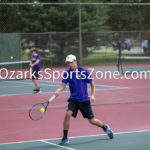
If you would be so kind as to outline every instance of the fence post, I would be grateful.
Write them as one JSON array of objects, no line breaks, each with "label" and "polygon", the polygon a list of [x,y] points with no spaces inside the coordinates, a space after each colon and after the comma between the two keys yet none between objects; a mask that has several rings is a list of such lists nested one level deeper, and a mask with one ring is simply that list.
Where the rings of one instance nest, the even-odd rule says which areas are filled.
[{"label": "fence post", "polygon": [[82,33],[81,20],[81,5],[79,2],[78,8],[79,22],[79,51],[80,57],[79,55],[80,59],[80,63],[79,61],[80,66],[82,66]]}]

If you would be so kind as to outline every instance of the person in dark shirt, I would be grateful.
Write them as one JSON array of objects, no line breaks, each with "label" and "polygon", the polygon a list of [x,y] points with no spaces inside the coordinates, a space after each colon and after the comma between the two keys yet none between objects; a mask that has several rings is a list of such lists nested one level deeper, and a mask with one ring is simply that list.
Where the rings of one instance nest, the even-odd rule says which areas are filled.
[{"label": "person in dark shirt", "polygon": [[[113,139],[113,133],[109,127],[109,126],[104,124],[100,121],[94,117],[94,114],[91,105],[91,100],[92,102],[95,98],[95,86],[92,78],[88,76],[90,75],[90,74],[88,70],[77,65],[76,56],[75,56],[71,54],[66,57],[66,62],[69,68],[69,69],[66,70],[63,76],[62,82],[59,88],[56,90],[55,95],[56,96],[57,96],[61,93],[60,92],[64,90],[68,82],[69,83],[70,95],[70,96],[68,100],[68,108],[64,119],[63,126],[63,137],[60,142],[59,144],[62,145],[69,142],[69,141],[67,137],[70,124],[70,120],[71,116],[76,117],[79,109],[83,116],[83,117],[88,119],[89,123],[90,123],[93,125],[95,125],[101,128],[106,132],[110,139]],[[88,84],[90,84],[91,88],[91,96],[88,96],[87,85]]]},{"label": "person in dark shirt", "polygon": [[39,93],[40,92],[40,88],[37,81],[39,76],[40,66],[40,61],[41,59],[39,54],[38,56],[38,51],[35,49],[34,48],[31,52],[32,56],[32,58],[30,62],[30,67],[32,67],[32,80],[35,86],[35,89],[32,91],[35,93]]}]

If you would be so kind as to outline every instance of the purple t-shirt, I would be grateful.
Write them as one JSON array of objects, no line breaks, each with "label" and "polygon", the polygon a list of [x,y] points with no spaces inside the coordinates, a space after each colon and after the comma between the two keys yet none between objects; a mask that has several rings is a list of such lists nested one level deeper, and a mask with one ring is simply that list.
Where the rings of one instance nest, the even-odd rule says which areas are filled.
[{"label": "purple t-shirt", "polygon": [[[32,63],[35,63],[36,61],[41,59],[40,55],[35,55],[37,56],[33,56],[31,60]],[[33,66],[33,69],[31,70],[36,71],[40,71],[40,61],[37,65]]]},{"label": "purple t-shirt", "polygon": [[91,83],[92,82],[92,78],[89,76],[90,74],[88,70],[84,68],[80,67],[78,67],[78,73],[74,72],[73,71],[73,70],[69,68],[70,69],[67,69],[63,76],[62,82],[66,84],[69,83],[70,94],[70,98],[74,99],[80,102],[83,102],[89,100],[88,96],[87,83]]}]

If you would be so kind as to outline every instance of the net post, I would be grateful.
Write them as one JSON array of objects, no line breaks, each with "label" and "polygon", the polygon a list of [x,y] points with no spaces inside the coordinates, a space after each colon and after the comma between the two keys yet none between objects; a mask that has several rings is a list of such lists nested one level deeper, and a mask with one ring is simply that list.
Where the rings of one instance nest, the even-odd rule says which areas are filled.
[{"label": "net post", "polygon": [[121,73],[124,74],[122,66],[121,54],[122,56],[120,43],[117,39],[118,54],[118,61],[117,68],[118,66],[118,71],[119,73],[121,68]]}]

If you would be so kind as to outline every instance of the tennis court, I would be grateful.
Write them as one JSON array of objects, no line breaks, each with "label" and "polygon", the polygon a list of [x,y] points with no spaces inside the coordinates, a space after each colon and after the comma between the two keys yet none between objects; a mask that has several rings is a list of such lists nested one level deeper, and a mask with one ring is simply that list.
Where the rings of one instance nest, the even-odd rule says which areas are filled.
[{"label": "tennis court", "polygon": [[[0,112],[0,128],[1,132],[0,143],[0,149],[24,149],[28,150],[39,149],[97,149],[101,148],[104,149],[126,149],[127,146],[130,149],[136,148],[137,149],[143,149],[148,150],[150,145],[148,141],[150,136],[150,123],[149,112],[150,114],[149,87],[150,82],[149,79],[126,80],[128,79],[117,80],[113,79],[107,80],[104,79],[100,80],[96,79],[96,100],[92,103],[95,116],[105,123],[110,125],[115,134],[115,138],[111,140],[106,136],[102,130],[89,124],[85,118],[84,120],[79,112],[77,119],[72,118],[69,136],[70,143],[61,148],[58,144],[62,134],[62,123],[67,107],[67,99],[69,96],[68,86],[62,94],[49,105],[46,115],[42,120],[35,122],[31,120],[28,115],[29,108],[36,103],[43,102],[51,97],[60,84],[60,82],[56,82],[40,80],[38,81],[41,88],[42,92],[38,94],[32,94],[33,84],[31,80],[21,80],[1,81],[0,88],[0,103],[1,107]],[[98,70],[106,67],[103,67],[98,69]]]},{"label": "tennis court", "polygon": [[[150,67],[150,24],[149,19],[150,3],[140,1],[136,3],[115,1],[106,2],[100,1],[93,2],[91,0],[76,2],[71,2],[59,0],[56,2],[37,0],[39,1],[30,0],[30,2],[10,2],[0,2],[0,150],[64,150],[111,150],[149,150],[150,144]],[[58,72],[62,73],[66,68],[66,57],[70,54],[75,55],[77,59],[70,61],[76,63],[76,71],[78,65],[94,72],[92,75],[95,85],[95,101],[91,102],[92,107],[95,117],[105,124],[109,125],[114,133],[114,139],[110,140],[102,129],[90,124],[87,119],[83,119],[83,115],[79,112],[77,118],[71,118],[68,135],[69,143],[62,146],[58,144],[63,135],[63,123],[68,104],[68,99],[70,95],[68,84],[64,91],[55,99],[43,108],[43,103],[54,97],[54,93],[61,84],[61,78],[57,78]],[[36,106],[37,102],[41,104],[39,114],[46,114],[41,120],[33,121],[30,114],[31,106]],[[36,82],[32,83],[31,76],[33,69],[37,71],[41,71],[44,78],[37,80],[39,87],[37,86]],[[78,83],[76,83],[76,91],[82,89],[82,85],[78,89]],[[92,92],[90,86],[88,87],[89,96]],[[33,89],[37,92],[37,94],[33,94]],[[9,79],[13,76],[16,79]],[[38,68],[33,68],[38,64]],[[43,71],[48,68],[47,72]],[[35,58],[38,61],[34,62]],[[53,75],[56,75],[54,80]],[[48,79],[47,77],[53,77]]]},{"label": "tennis court", "polygon": [[122,150],[131,149],[144,150],[148,150],[150,145],[149,142],[150,131],[142,131],[138,132],[119,133],[115,134],[115,138],[113,141],[108,139],[105,135],[96,135],[77,137],[70,137],[70,144],[65,146],[62,146],[58,145],[58,143],[60,139],[45,139],[37,141],[30,141],[14,143],[2,144],[0,144],[0,148],[2,149],[13,150],[27,149],[36,150],[44,149],[43,150],[55,149],[58,150],[66,149],[71,150],[87,150],[96,149],[96,150],[100,149],[104,149],[109,150],[109,149]]}]

